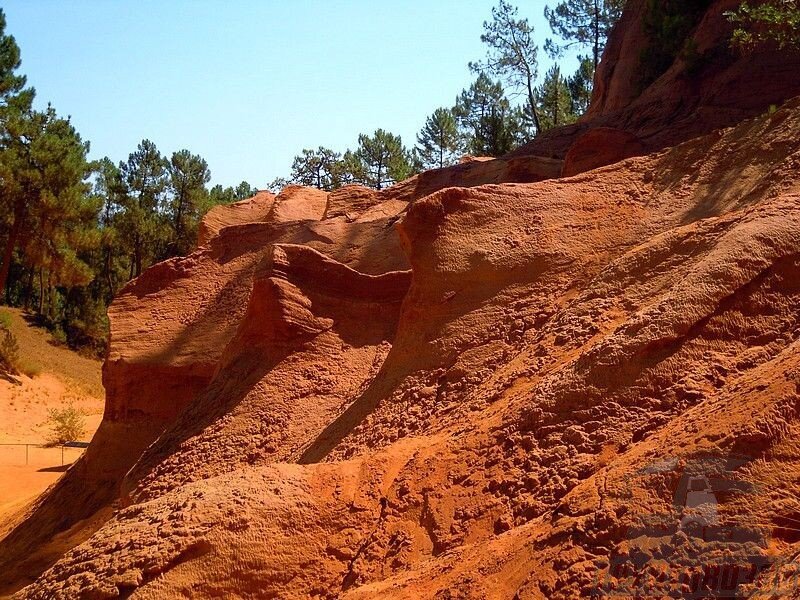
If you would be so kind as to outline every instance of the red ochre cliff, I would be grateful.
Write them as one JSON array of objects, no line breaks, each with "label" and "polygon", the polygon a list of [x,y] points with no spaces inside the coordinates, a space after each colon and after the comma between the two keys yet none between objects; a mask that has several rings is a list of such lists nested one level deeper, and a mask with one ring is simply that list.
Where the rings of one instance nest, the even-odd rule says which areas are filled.
[{"label": "red ochre cliff", "polygon": [[[351,185],[331,193],[296,187],[215,209],[204,219],[196,252],[155,266],[126,287],[110,308],[111,342],[104,373],[107,396],[104,421],[87,452],[0,543],[0,591],[22,598],[564,598],[608,594],[642,597],[717,595],[731,581],[738,595],[796,595],[800,533],[800,103],[799,61],[769,52],[738,58],[718,51],[727,30],[721,13],[731,2],[713,2],[693,31],[704,65],[690,77],[679,60],[642,92],[631,82],[644,39],[638,25],[645,2],[630,2],[601,63],[592,108],[579,124],[547,134],[507,157],[431,171],[379,192]],[[693,510],[700,495],[712,512]]]}]

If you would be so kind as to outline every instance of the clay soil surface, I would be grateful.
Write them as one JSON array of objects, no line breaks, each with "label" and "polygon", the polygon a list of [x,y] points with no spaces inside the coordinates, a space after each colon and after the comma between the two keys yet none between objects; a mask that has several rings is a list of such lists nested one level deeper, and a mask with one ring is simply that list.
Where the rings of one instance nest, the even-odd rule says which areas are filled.
[{"label": "clay soil surface", "polygon": [[25,507],[58,478],[81,453],[81,449],[44,447],[49,434],[48,410],[72,405],[84,412],[86,428],[82,441],[90,441],[102,418],[104,392],[101,380],[101,361],[79,355],[67,348],[56,344],[46,330],[32,325],[21,310],[2,307],[0,312],[11,316],[11,330],[17,339],[20,353],[20,363],[32,376],[22,374],[18,385],[0,378],[0,535],[4,534],[17,516],[24,512]]}]

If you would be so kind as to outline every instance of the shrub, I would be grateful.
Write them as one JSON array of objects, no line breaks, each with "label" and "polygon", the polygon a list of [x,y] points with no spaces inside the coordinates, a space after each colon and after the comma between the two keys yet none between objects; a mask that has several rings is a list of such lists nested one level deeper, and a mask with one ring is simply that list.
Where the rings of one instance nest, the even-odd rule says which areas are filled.
[{"label": "shrub", "polygon": [[48,409],[48,422],[51,428],[51,434],[47,442],[53,445],[58,445],[70,441],[74,441],[83,436],[86,430],[84,414],[81,410],[71,405],[61,409]]},{"label": "shrub", "polygon": [[761,46],[772,46],[781,50],[788,49],[800,49],[800,0],[769,0],[761,4],[751,5],[747,2],[742,2],[737,10],[725,13],[730,22],[734,23],[736,27],[731,38],[731,47],[743,52],[750,52]]},{"label": "shrub", "polygon": [[36,363],[25,359],[21,359],[18,363],[17,367],[18,371],[31,378],[41,375],[42,371],[42,367]]},{"label": "shrub", "polygon": [[12,374],[16,374],[18,370],[19,352],[18,344],[16,338],[12,332],[4,326],[0,325],[0,371],[4,371]]},{"label": "shrub", "polygon": [[640,89],[644,89],[667,71],[677,57],[682,57],[691,70],[696,70],[701,57],[697,53],[696,47],[689,37],[710,4],[710,0],[647,0],[642,26],[648,42],[640,55]]}]

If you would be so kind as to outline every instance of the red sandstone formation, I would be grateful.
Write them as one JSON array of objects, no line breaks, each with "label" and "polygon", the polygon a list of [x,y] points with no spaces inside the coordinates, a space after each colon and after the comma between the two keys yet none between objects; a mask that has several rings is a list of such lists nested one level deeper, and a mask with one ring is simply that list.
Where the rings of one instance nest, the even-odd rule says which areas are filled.
[{"label": "red sandstone formation", "polygon": [[[0,592],[17,592],[17,598],[321,597],[326,598],[566,598],[607,595],[650,597],[723,595],[723,583],[742,595],[792,596],[798,568],[800,447],[800,97],[777,110],[645,156],[637,156],[668,134],[638,137],[643,128],[594,129],[570,144],[566,159],[509,157],[429,172],[380,192],[351,185],[331,193],[296,187],[212,211],[201,228],[200,246],[190,256],[158,264],[125,288],[110,310],[112,340],[104,375],[108,394],[104,422],[87,453],[0,544]],[[630,108],[620,68],[599,89],[600,105],[583,126],[551,135],[550,140],[577,137],[600,112]],[[642,3],[632,2],[609,48],[603,67],[641,41],[630,30]],[[693,510],[697,496],[713,499],[713,513]]]},{"label": "red sandstone formation", "polygon": [[533,155],[563,159],[574,142],[585,132],[598,127],[607,127],[625,131],[637,137],[644,144],[642,154],[673,146],[692,138],[725,127],[733,126],[746,118],[755,116],[800,94],[800,54],[766,49],[742,56],[732,54],[728,48],[732,26],[723,14],[738,7],[740,0],[713,0],[692,31],[684,47],[692,47],[691,62],[679,56],[658,79],[643,87],[640,63],[642,53],[650,42],[643,29],[642,23],[647,7],[647,0],[629,0],[620,21],[611,35],[596,76],[591,107],[578,124],[549,131],[511,153],[510,157]]},{"label": "red sandstone formation", "polygon": [[227,205],[214,206],[204,217],[200,225],[198,235],[198,247],[207,244],[210,239],[218,234],[223,227],[254,222],[263,221],[269,213],[275,198],[273,193],[262,191],[257,193],[254,197]]},{"label": "red sandstone formation", "polygon": [[644,144],[634,135],[622,130],[605,127],[598,127],[588,131],[576,139],[565,156],[561,176],[566,177],[579,174],[600,167],[615,163],[630,157],[641,155],[645,153]]}]

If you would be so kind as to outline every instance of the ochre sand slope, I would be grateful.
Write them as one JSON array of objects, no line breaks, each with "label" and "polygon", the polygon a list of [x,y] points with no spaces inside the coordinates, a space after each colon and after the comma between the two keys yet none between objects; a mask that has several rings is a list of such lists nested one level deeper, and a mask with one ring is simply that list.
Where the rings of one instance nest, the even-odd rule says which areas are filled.
[{"label": "ochre sand slope", "polygon": [[[193,255],[155,267],[129,287],[112,310],[112,346],[105,374],[109,392],[105,426],[118,437],[85,456],[52,494],[64,501],[82,485],[108,489],[95,507],[116,506],[99,529],[52,565],[18,597],[377,597],[568,598],[625,585],[608,567],[666,553],[678,566],[723,555],[742,562],[763,555],[772,574],[793,569],[799,449],[795,443],[800,403],[800,185],[800,102],[794,101],[776,112],[666,150],[566,179],[445,189],[416,200],[401,214],[359,223],[363,196],[351,215],[236,225],[222,229]],[[691,463],[745,456],[729,473],[750,492],[720,497],[718,512],[745,521],[753,541],[727,546],[671,529],[676,483]],[[20,576],[14,552],[54,524],[46,503],[3,542],[0,559]],[[666,578],[654,595],[681,592],[682,582]],[[646,522],[655,513],[668,521],[658,536]],[[645,531],[657,547],[636,546]],[[766,586],[766,576],[747,584]],[[140,437],[119,437],[136,428]]]},{"label": "ochre sand slope", "polygon": [[[82,441],[89,441],[99,425],[103,414],[103,392],[100,361],[81,356],[63,346],[55,345],[51,336],[43,329],[30,324],[25,314],[21,310],[3,307],[0,312],[9,315],[12,332],[18,342],[20,362],[33,377],[21,373],[14,383],[0,378],[0,445],[0,474],[0,536],[5,535],[24,511],[25,506],[60,477],[66,467],[62,463],[61,450],[40,447],[49,437],[48,409],[74,406],[85,414],[86,430]],[[80,449],[65,449],[64,454],[65,465],[70,463],[80,455]],[[17,444],[32,444],[28,448]]]}]

